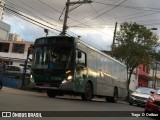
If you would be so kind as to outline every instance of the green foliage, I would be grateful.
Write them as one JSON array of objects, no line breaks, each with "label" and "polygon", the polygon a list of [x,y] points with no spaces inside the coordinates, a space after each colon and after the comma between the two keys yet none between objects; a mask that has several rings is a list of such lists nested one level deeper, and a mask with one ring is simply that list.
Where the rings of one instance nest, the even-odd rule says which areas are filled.
[{"label": "green foliage", "polygon": [[120,61],[125,63],[129,72],[128,81],[128,85],[130,82],[131,74],[132,74],[134,69],[140,64],[144,64],[148,65],[149,64],[153,61],[153,57],[155,52],[156,47],[159,46],[158,42],[158,38],[151,30],[146,28],[145,26],[137,24],[138,23],[130,23],[124,22],[120,27],[120,31],[117,32],[116,39],[117,40],[119,44],[116,46],[114,46],[113,52],[113,56]]}]

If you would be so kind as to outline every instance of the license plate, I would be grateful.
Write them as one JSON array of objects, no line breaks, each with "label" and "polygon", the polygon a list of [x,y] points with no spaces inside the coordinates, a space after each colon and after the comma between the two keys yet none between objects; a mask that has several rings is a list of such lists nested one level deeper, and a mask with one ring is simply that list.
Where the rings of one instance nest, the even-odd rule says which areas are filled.
[{"label": "license plate", "polygon": [[45,83],[44,82],[43,87],[50,87],[50,84],[49,83]]}]

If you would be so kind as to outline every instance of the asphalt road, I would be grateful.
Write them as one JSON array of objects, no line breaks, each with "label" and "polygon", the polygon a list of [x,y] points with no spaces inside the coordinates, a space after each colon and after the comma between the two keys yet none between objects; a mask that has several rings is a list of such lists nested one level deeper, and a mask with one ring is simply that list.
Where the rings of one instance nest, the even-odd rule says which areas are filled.
[{"label": "asphalt road", "polygon": [[[56,120],[108,120],[116,120],[120,119],[125,120],[151,120],[155,118],[147,117],[137,117],[138,115],[142,116],[144,109],[143,107],[134,106],[130,106],[127,102],[120,101],[117,103],[109,103],[107,102],[103,99],[93,99],[91,102],[81,101],[80,97],[68,96],[59,97],[53,98],[48,98],[48,96],[44,93],[14,89],[5,87],[3,87],[3,88],[0,92],[0,108],[1,116],[4,111],[15,113],[14,116],[12,113],[12,118],[7,118],[11,120],[18,119],[26,119],[33,120],[31,119],[44,120]],[[37,113],[38,118],[25,118],[17,117],[18,115],[19,112],[19,116],[23,116],[24,117],[30,115],[30,113]],[[1,119],[8,119],[6,118],[0,118]],[[39,117],[42,116],[42,118]],[[43,117],[46,116],[48,117]]]}]

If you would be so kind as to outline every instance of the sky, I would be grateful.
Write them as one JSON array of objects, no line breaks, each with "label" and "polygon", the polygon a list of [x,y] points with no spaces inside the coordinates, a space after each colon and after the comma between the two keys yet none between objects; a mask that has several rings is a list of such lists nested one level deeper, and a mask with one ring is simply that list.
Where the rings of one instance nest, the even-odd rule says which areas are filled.
[{"label": "sky", "polygon": [[[149,29],[153,27],[159,29],[153,32],[159,36],[160,34],[160,1],[158,0],[92,0],[92,3],[78,4],[74,5],[70,5],[70,10],[67,21],[67,28],[68,26],[67,33],[68,35],[76,37],[81,36],[82,40],[101,50],[110,50],[111,45],[113,40],[113,35],[115,27],[116,21],[118,24],[117,30],[119,30],[119,26],[124,22],[137,22],[137,23],[145,26]],[[10,32],[19,34],[26,41],[30,41],[34,42],[35,38],[43,37],[45,36],[44,29],[49,29],[49,36],[59,35],[63,25],[65,11],[62,11],[65,7],[67,0],[12,0],[5,0],[5,6],[6,8],[4,13],[4,17],[3,21],[11,25],[11,30]],[[69,0],[72,2],[79,1],[83,1],[81,0]]]}]

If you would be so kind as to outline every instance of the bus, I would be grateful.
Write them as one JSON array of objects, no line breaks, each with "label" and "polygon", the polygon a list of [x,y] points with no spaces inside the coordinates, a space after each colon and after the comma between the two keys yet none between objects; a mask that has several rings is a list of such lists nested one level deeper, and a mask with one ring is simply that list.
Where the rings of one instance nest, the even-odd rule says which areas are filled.
[{"label": "bus", "polygon": [[90,45],[77,38],[73,37],[63,36],[52,36],[48,37],[44,37],[36,39],[33,46],[29,49],[29,54],[32,53],[31,73],[30,82],[32,87],[35,88],[46,90],[48,97],[55,97],[55,96],[68,94],[73,95],[77,95],[81,96],[82,100],[86,101],[90,101],[94,97],[102,97],[106,98],[106,101],[113,102],[117,102],[118,97],[123,97],[124,99],[127,95],[127,73],[126,66],[120,62],[116,60],[110,56],[96,49]]}]

